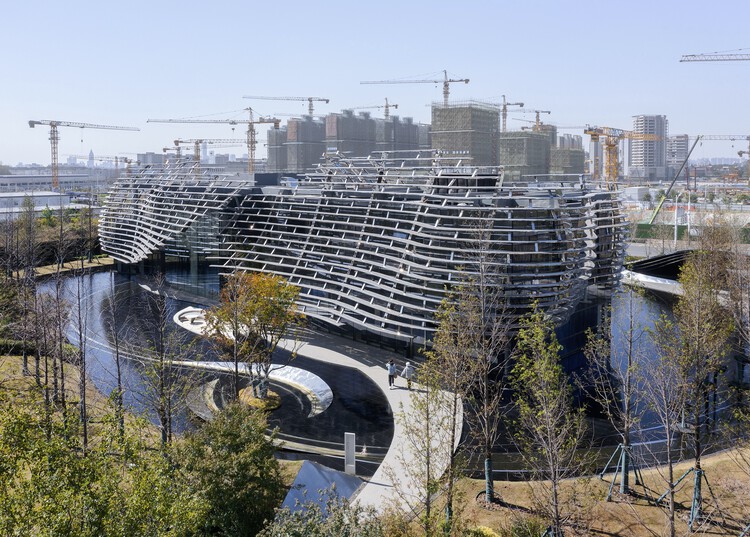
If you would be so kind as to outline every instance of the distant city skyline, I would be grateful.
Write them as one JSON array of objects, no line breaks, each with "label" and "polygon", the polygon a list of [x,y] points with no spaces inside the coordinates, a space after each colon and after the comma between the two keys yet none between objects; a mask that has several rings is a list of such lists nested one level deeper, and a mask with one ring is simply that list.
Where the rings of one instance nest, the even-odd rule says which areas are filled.
[{"label": "distant city skyline", "polygon": [[[242,95],[317,96],[331,100],[314,104],[321,115],[354,107],[399,104],[392,114],[429,124],[431,102],[442,100],[442,84],[403,84],[361,85],[366,80],[440,80],[444,68],[450,77],[471,81],[451,85],[451,101],[466,100],[524,102],[524,109],[551,110],[541,120],[559,126],[562,133],[583,133],[562,127],[594,125],[631,129],[633,115],[666,115],[672,134],[750,134],[745,92],[750,82],[750,62],[679,63],[682,54],[745,50],[746,23],[740,15],[747,5],[739,0],[683,5],[635,0],[627,4],[587,1],[561,3],[550,0],[511,3],[426,1],[400,2],[385,0],[376,6],[334,0],[318,6],[293,0],[281,4],[222,1],[209,4],[188,1],[176,9],[172,5],[135,0],[127,5],[74,0],[63,3],[13,2],[3,8],[4,28],[0,34],[5,82],[0,87],[0,161],[7,165],[26,163],[50,164],[48,127],[29,128],[28,121],[46,119],[139,127],[140,133],[60,128],[60,163],[66,154],[125,154],[159,150],[176,138],[244,136],[245,126],[146,124],[147,118],[246,118],[243,108],[252,106],[258,114],[307,113],[307,103],[242,99]],[[694,151],[693,158],[731,158],[749,146],[744,139],[732,142],[705,141]],[[519,130],[534,114],[521,114],[510,107],[507,128]],[[258,156],[265,156],[266,128],[258,129]],[[382,109],[369,109],[373,116],[382,117]]]}]

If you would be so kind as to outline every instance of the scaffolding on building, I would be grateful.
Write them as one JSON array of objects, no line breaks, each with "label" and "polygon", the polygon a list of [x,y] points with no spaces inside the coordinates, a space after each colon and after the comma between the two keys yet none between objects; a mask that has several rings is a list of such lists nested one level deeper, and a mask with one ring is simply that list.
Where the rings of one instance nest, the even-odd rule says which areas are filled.
[{"label": "scaffolding on building", "polygon": [[479,101],[461,101],[449,103],[432,103],[432,147],[445,155],[461,158],[475,166],[495,166],[499,164],[497,146],[499,130],[500,108],[497,104]]}]

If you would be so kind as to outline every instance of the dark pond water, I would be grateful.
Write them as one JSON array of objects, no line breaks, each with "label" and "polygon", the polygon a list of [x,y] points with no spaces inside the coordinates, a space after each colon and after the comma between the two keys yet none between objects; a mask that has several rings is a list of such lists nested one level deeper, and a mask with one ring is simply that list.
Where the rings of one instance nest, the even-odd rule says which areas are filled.
[{"label": "dark pond water", "polygon": [[[115,338],[110,326],[117,327],[121,359],[121,371],[125,403],[134,412],[147,415],[156,423],[153,401],[154,386],[145,371],[159,333],[157,329],[159,315],[149,303],[153,301],[153,294],[128,277],[113,273],[100,273],[64,280],[63,295],[71,304],[78,304],[77,297],[81,296],[81,310],[83,314],[88,375],[102,393],[109,395],[117,385],[116,362],[113,350]],[[384,393],[361,371],[298,356],[293,362],[293,366],[311,371],[323,379],[330,387],[334,395],[332,403],[324,412],[308,418],[309,404],[304,395],[286,385],[271,386],[282,396],[282,405],[269,416],[269,427],[277,428],[279,439],[315,447],[343,450],[344,432],[355,432],[358,444],[366,444],[368,453],[376,457],[386,452],[393,434],[393,418]],[[175,313],[195,303],[168,297],[165,302],[167,323],[165,341],[178,360],[209,360],[218,359],[210,345],[172,322]],[[188,378],[191,386],[219,378],[219,392],[232,384],[226,375],[201,371],[188,371],[183,369],[177,373]],[[177,404],[173,428],[177,433],[193,426],[190,413],[183,405]],[[377,461],[358,460],[358,474],[371,475],[377,467]],[[81,341],[75,317],[68,331],[68,340],[77,345]],[[343,469],[343,460],[327,456],[325,462],[330,467]],[[282,364],[290,359],[284,351],[277,351],[274,360]],[[52,292],[55,288],[50,281],[40,286],[39,292]],[[281,454],[292,459],[296,457],[292,450]],[[316,458],[306,453],[304,458]]]}]

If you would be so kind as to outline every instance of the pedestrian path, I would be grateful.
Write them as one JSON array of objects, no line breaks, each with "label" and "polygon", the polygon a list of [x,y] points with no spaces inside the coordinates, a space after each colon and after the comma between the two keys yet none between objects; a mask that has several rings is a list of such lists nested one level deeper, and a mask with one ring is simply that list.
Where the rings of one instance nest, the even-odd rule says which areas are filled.
[{"label": "pedestrian path", "polygon": [[[412,398],[403,378],[397,377],[395,389],[389,389],[386,362],[392,358],[397,364],[400,373],[406,363],[402,355],[339,336],[330,334],[306,331],[301,338],[304,343],[300,346],[300,341],[282,340],[279,346],[291,350],[296,350],[297,354],[309,358],[356,369],[368,376],[383,392],[392,410],[394,417],[394,432],[390,447],[382,463],[372,477],[365,480],[365,484],[355,497],[355,501],[364,506],[370,506],[380,511],[390,506],[398,508],[403,506],[403,495],[416,496],[416,490],[404,490],[411,485],[407,482],[401,483],[398,492],[394,486],[391,476],[405,476],[405,465],[409,464],[410,451],[404,448],[406,437],[403,421],[397,415],[412,415]],[[179,325],[197,334],[201,333],[204,323],[199,308],[187,308],[175,314],[174,319]],[[459,432],[463,426],[461,422],[456,426]],[[416,390],[420,387],[415,384],[412,389]],[[441,471],[446,468],[435,468]]]}]

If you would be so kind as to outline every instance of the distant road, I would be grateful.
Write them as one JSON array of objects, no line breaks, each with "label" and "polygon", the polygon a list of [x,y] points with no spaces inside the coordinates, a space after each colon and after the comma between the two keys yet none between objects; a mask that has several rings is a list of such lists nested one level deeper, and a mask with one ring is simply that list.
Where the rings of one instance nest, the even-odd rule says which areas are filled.
[{"label": "distant road", "polygon": [[637,257],[641,258],[647,256],[647,248],[646,244],[642,243],[629,243],[626,249],[626,255],[632,257]]}]

